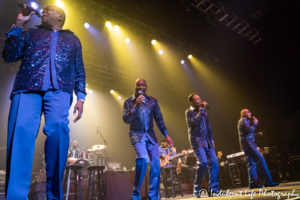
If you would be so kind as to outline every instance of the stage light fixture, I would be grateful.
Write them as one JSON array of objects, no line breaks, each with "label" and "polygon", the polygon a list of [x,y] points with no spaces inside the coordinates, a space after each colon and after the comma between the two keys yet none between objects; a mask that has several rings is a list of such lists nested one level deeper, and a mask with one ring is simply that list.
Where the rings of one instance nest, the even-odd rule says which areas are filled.
[{"label": "stage light fixture", "polygon": [[63,9],[64,7],[64,5],[62,1],[58,0],[56,2],[56,6],[57,6]]},{"label": "stage light fixture", "polygon": [[93,93],[93,91],[91,90],[89,90],[89,93]]},{"label": "stage light fixture", "polygon": [[31,4],[31,8],[32,6],[35,10],[36,9],[38,8],[38,4],[36,2],[32,2]]},{"label": "stage light fixture", "polygon": [[87,30],[88,29],[90,25],[88,24],[90,23],[85,23],[84,26]]},{"label": "stage light fixture", "polygon": [[181,60],[181,64],[184,64],[186,62],[183,60]]},{"label": "stage light fixture", "polygon": [[163,54],[163,50],[159,50],[159,54],[162,55]]},{"label": "stage light fixture", "polygon": [[192,57],[192,55],[189,55],[188,58],[191,59]]},{"label": "stage light fixture", "polygon": [[111,28],[112,26],[113,25],[109,22],[107,22],[105,23],[106,27]]},{"label": "stage light fixture", "polygon": [[151,42],[152,44],[156,44],[156,40],[152,40]]},{"label": "stage light fixture", "polygon": [[121,99],[121,96],[118,96],[118,99]]},{"label": "stage light fixture", "polygon": [[114,28],[115,31],[118,31],[119,30],[119,26],[117,25],[115,25]]},{"label": "stage light fixture", "polygon": [[126,43],[129,43],[130,41],[129,37],[128,39],[127,37],[125,40]]},{"label": "stage light fixture", "polygon": [[114,93],[114,90],[111,90],[110,92],[111,94]]}]

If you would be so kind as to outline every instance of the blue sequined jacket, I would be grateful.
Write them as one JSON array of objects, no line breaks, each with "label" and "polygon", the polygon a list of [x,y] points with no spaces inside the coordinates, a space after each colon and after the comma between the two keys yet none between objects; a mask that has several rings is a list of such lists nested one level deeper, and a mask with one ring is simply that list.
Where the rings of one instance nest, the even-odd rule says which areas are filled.
[{"label": "blue sequined jacket", "polygon": [[209,121],[208,115],[203,109],[199,112],[195,111],[197,110],[191,106],[189,110],[188,108],[185,113],[188,130],[189,139],[190,143],[193,148],[202,147],[208,147],[209,144],[212,147],[214,147],[214,139],[211,128],[211,125]]},{"label": "blue sequined jacket", "polygon": [[139,108],[135,106],[136,104],[136,99],[134,94],[133,96],[126,99],[124,103],[123,116],[123,120],[126,124],[130,124],[129,137],[132,144],[135,144],[136,142],[140,142],[144,134],[147,133],[149,137],[154,141],[152,142],[158,143],[153,127],[154,127],[153,121],[153,117],[159,129],[165,137],[168,135],[160,108],[156,99],[150,96],[145,95],[145,104]]},{"label": "blue sequined jacket", "polygon": [[[50,30],[48,26],[42,24],[36,28],[31,28],[21,34],[21,36],[10,34],[5,42],[4,48],[2,54],[4,60],[8,63],[15,62],[21,59],[21,65],[15,79],[11,97],[15,94],[28,91],[41,91],[44,82],[47,63],[49,56],[51,41]],[[75,87],[75,93],[81,92],[85,94],[85,71],[83,63],[81,42],[78,37],[74,35],[74,33],[69,30],[60,30],[60,32],[57,44],[56,51],[55,64],[57,77],[57,82],[60,90],[68,92],[72,95]]]},{"label": "blue sequined jacket", "polygon": [[239,121],[237,126],[238,130],[239,138],[241,149],[242,150],[244,151],[250,148],[257,148],[256,141],[256,135],[254,132],[255,129],[257,125],[258,124],[254,123],[251,126],[250,120],[247,118],[241,117]]}]

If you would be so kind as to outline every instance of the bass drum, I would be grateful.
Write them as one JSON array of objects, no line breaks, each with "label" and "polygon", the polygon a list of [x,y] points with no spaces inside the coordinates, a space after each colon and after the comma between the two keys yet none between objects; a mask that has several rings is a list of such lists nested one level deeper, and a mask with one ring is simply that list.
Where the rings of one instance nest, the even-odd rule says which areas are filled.
[{"label": "bass drum", "polygon": [[79,159],[81,160],[77,160],[74,164],[75,165],[82,165],[83,169],[82,167],[81,174],[82,180],[86,180],[90,177],[89,176],[87,169],[90,165],[90,164],[87,160],[83,159]]}]

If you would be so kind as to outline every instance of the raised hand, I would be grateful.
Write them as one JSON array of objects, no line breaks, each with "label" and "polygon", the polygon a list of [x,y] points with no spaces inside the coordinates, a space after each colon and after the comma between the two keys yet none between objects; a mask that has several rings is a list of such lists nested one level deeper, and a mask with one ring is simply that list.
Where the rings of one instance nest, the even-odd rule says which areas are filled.
[{"label": "raised hand", "polygon": [[[27,13],[29,12],[24,9],[21,9],[18,15],[15,23],[16,27],[23,27],[27,22],[31,20],[31,18],[34,13],[35,12]],[[26,6],[30,7],[29,5]]]}]

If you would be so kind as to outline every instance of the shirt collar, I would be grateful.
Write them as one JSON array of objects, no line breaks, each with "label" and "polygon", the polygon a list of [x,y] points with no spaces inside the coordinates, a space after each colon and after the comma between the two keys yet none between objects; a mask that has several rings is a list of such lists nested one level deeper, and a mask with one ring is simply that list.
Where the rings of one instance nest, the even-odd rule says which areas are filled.
[{"label": "shirt collar", "polygon": [[[53,30],[52,27],[51,27],[47,25],[42,23],[41,25],[36,25],[35,27],[42,29],[51,30]],[[71,34],[75,34],[70,30],[68,29],[60,29],[62,30],[58,30],[58,32],[66,32]]]},{"label": "shirt collar", "polygon": [[190,108],[193,112],[195,109],[197,109],[192,106],[190,106]]},{"label": "shirt collar", "polygon": [[[136,99],[135,94],[136,93],[134,93],[131,98],[133,100],[135,100]],[[149,97],[146,93],[145,98],[148,99],[149,99]]]}]

